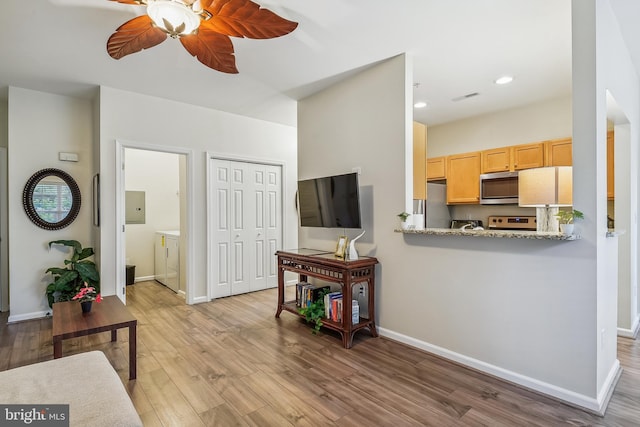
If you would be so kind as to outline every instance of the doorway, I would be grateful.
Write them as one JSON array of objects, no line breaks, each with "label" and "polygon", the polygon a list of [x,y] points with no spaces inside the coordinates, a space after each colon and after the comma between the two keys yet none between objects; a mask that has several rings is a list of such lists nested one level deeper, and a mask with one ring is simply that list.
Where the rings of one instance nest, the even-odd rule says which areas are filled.
[{"label": "doorway", "polygon": [[[156,281],[156,243],[159,232],[170,232],[176,242],[172,247],[172,254],[179,253],[178,257],[171,257],[177,262],[171,264],[172,282],[177,285],[171,290],[186,299],[187,303],[191,304],[193,296],[189,257],[191,250],[189,237],[190,227],[188,219],[192,201],[192,153],[187,150],[127,142],[119,142],[117,164],[121,165],[116,184],[119,214],[117,228],[122,231],[117,237],[117,268],[122,277],[117,283],[122,283],[122,300],[126,300],[125,284],[131,285],[138,281]],[[131,217],[131,212],[137,214]]]},{"label": "doorway", "polygon": [[125,148],[125,259],[127,271],[127,285],[133,285],[135,281],[155,280],[184,297],[185,290],[184,265],[180,269],[181,253],[185,252],[180,250],[181,206],[185,205],[180,183],[184,182],[185,156],[180,154]]},{"label": "doorway", "polygon": [[277,287],[277,273],[275,252],[281,248],[283,231],[282,206],[282,166],[278,165],[216,158],[210,158],[208,166],[209,176],[208,186],[209,204],[208,227],[210,231],[209,260],[209,299],[234,295],[270,288]]},{"label": "doorway", "polygon": [[640,326],[640,307],[638,299],[638,239],[636,234],[635,218],[637,214],[637,169],[633,160],[637,152],[632,148],[630,123],[628,118],[611,93],[607,90],[607,219],[609,231],[617,235],[618,243],[618,335],[626,337],[635,338]]}]

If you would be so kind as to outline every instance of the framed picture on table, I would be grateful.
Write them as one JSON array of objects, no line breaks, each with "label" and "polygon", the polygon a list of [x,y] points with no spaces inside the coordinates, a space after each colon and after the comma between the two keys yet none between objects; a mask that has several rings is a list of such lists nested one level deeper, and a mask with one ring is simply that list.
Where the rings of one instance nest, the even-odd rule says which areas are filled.
[{"label": "framed picture on table", "polygon": [[347,236],[340,236],[338,240],[336,248],[335,255],[338,258],[345,259],[347,244],[348,239]]}]

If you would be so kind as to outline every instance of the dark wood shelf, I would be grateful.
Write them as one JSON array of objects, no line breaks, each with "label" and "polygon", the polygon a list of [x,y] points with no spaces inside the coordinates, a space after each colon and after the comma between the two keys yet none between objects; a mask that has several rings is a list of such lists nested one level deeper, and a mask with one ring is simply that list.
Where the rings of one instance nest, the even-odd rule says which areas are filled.
[{"label": "dark wood shelf", "polygon": [[335,257],[330,253],[312,250],[299,250],[290,252],[280,251],[276,253],[278,260],[278,305],[276,315],[278,318],[283,310],[293,313],[304,318],[299,312],[295,301],[284,301],[284,272],[289,271],[299,274],[299,281],[306,281],[309,276],[340,285],[342,289],[343,301],[351,301],[353,296],[352,288],[353,284],[366,284],[368,295],[368,310],[369,318],[360,317],[358,324],[352,324],[351,320],[352,316],[350,303],[344,303],[342,307],[342,322],[337,322],[324,318],[322,327],[334,330],[341,334],[344,347],[351,348],[354,333],[362,329],[368,329],[373,337],[378,337],[375,322],[375,266],[378,262],[376,258],[370,257],[363,257],[353,261],[346,261]]}]

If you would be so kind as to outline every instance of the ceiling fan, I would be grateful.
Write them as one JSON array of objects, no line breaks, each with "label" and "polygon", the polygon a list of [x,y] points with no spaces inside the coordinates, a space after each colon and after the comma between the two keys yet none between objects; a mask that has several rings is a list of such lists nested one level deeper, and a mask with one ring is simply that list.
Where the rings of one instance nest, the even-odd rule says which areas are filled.
[{"label": "ceiling fan", "polygon": [[235,62],[234,49],[230,37],[243,37],[255,39],[267,39],[282,36],[291,32],[297,27],[298,23],[287,20],[249,0],[108,0],[120,3],[147,7],[146,14],[132,19],[121,25],[108,39],[107,48],[109,55],[115,59],[155,46],[164,41],[168,36],[179,40],[188,52],[206,66],[221,72],[234,74],[238,73]]}]

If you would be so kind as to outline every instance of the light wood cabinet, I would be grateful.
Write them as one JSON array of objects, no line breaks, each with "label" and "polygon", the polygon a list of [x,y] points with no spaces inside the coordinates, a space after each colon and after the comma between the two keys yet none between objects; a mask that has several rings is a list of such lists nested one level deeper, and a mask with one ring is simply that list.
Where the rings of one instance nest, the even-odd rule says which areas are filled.
[{"label": "light wood cabinet", "polygon": [[532,168],[543,167],[545,158],[544,143],[535,143],[531,144],[526,144],[502,147],[493,149],[485,150],[481,151],[481,167],[482,173],[488,173],[514,171]]},{"label": "light wood cabinet", "polygon": [[481,169],[482,173],[505,172],[511,170],[512,161],[511,157],[512,153],[511,147],[502,147],[493,149],[485,150],[481,152]]},{"label": "light wood cabinet", "polygon": [[544,167],[544,143],[534,143],[530,144],[517,145],[512,147],[513,161],[513,171],[533,168]]},{"label": "light wood cabinet", "polygon": [[426,162],[426,171],[427,181],[442,180],[446,179],[446,159],[445,155],[440,157],[428,158]]},{"label": "light wood cabinet", "polygon": [[607,200],[615,200],[615,186],[614,157],[615,159],[614,150],[614,132],[610,130],[607,134]]},{"label": "light wood cabinet", "polygon": [[572,138],[565,138],[561,139],[551,140],[545,142],[545,166],[572,166]]},{"label": "light wood cabinet", "polygon": [[448,156],[446,168],[447,174],[447,204],[479,204],[479,179],[481,168],[481,159],[480,152],[466,153]]},{"label": "light wood cabinet", "polygon": [[413,199],[426,199],[426,182],[427,178],[426,173],[426,125],[417,122],[413,122]]}]

